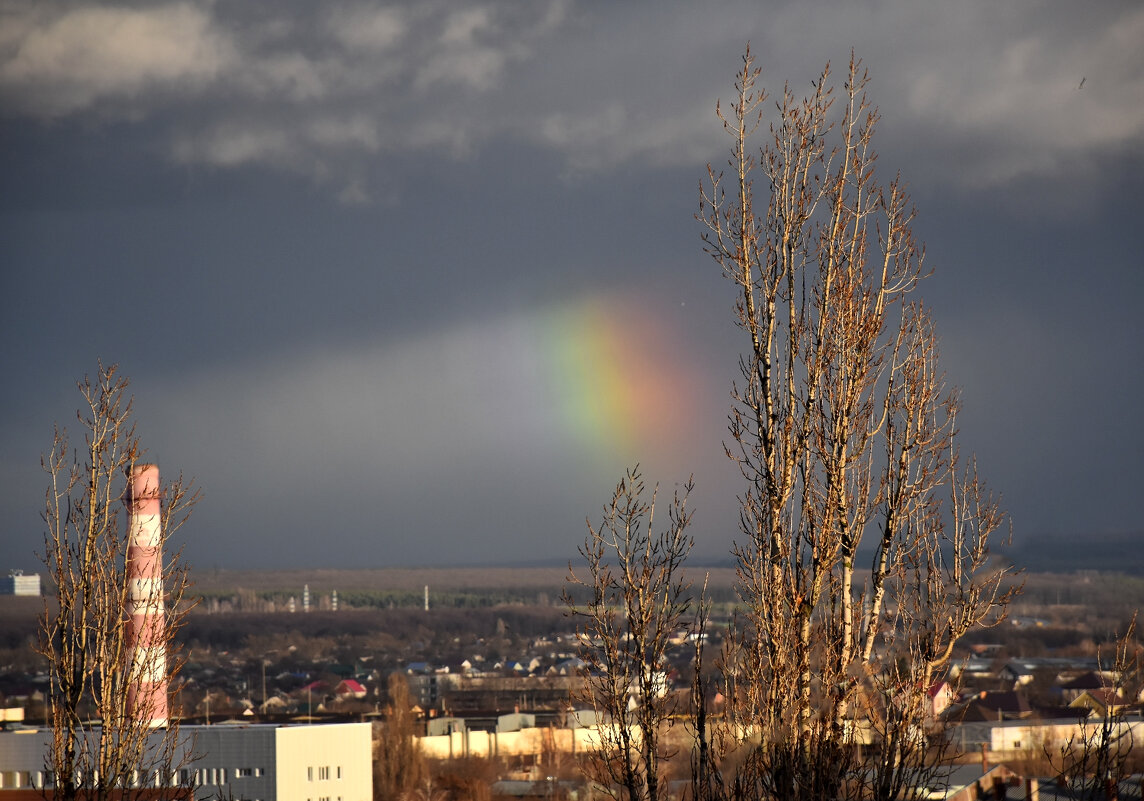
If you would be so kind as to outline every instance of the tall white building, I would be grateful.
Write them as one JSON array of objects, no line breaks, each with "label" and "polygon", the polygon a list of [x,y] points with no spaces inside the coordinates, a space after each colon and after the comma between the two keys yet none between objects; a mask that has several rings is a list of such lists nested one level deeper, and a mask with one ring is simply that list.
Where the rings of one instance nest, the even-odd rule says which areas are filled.
[{"label": "tall white building", "polygon": [[21,570],[14,570],[4,577],[0,577],[0,595],[39,596],[41,592],[40,576],[36,574],[25,575]]},{"label": "tall white building", "polygon": [[[195,785],[195,799],[230,798],[251,801],[372,801],[371,724],[365,723],[307,725],[233,724],[181,727],[185,751],[193,757],[167,780],[182,786]],[[51,784],[43,768],[52,733],[46,729],[19,729],[0,732],[0,801],[7,789],[40,789]],[[155,778],[141,777],[140,784],[152,783]]]}]

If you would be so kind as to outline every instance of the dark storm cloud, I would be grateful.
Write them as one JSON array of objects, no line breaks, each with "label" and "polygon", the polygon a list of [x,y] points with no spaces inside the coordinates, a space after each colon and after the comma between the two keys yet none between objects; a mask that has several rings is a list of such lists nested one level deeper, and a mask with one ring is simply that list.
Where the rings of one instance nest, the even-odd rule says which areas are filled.
[{"label": "dark storm cloud", "polygon": [[[569,557],[584,515],[597,509],[630,455],[614,443],[585,442],[536,387],[557,356],[538,347],[555,320],[578,320],[606,299],[622,297],[660,321],[671,352],[640,362],[651,378],[677,368],[698,391],[693,424],[642,446],[650,476],[671,483],[697,472],[701,551],[722,554],[734,533],[733,483],[718,446],[734,352],[727,288],[703,259],[691,218],[705,162],[723,163],[726,139],[713,115],[748,38],[772,95],[787,81],[800,94],[830,58],[838,81],[852,47],[871,73],[870,95],[882,112],[880,167],[905,174],[921,210],[918,224],[937,272],[923,292],[936,311],[951,379],[965,388],[962,448],[981,453],[982,469],[1014,509],[1018,535],[1138,528],[1131,502],[1140,478],[1141,282],[1135,232],[1144,201],[1144,9],[1133,1],[1082,8],[1067,2],[920,4],[906,2],[722,4],[717,11],[688,4],[498,3],[36,3],[0,0],[0,237],[4,263],[0,325],[9,380],[0,432],[0,503],[5,525],[0,564],[30,567],[42,481],[36,470],[53,421],[70,419],[72,381],[101,358],[119,361],[135,379],[143,434],[163,462],[196,474],[207,490],[189,552],[199,563],[372,563]],[[573,326],[561,335],[573,344],[588,338]]]}]

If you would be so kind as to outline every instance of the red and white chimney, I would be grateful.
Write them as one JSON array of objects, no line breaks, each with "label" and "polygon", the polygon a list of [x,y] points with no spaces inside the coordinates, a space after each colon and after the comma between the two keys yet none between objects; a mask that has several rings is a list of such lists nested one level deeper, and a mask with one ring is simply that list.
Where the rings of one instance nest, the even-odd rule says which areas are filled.
[{"label": "red and white chimney", "polygon": [[166,725],[168,714],[164,592],[162,573],[161,494],[159,467],[152,464],[139,464],[131,467],[127,476],[128,482],[123,501],[128,511],[128,546],[126,566],[128,583],[127,636],[129,667],[127,690],[127,714],[132,718],[146,720],[152,728]]}]

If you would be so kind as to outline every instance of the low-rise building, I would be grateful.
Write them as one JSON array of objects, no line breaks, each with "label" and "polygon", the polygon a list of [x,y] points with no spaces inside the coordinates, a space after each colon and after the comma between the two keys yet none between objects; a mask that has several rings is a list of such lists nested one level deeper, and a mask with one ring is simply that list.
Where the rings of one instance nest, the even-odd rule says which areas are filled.
[{"label": "low-rise building", "polygon": [[13,570],[6,576],[0,578],[0,595],[33,596],[39,596],[41,592],[41,583],[39,574],[31,574],[25,575],[21,570]]},{"label": "low-rise building", "polygon": [[[180,730],[180,756],[175,757],[174,776],[139,778],[141,786],[157,781],[179,786],[193,786],[198,801],[220,797],[258,801],[372,801],[371,724],[363,723],[313,725],[225,724],[210,726],[183,726]],[[51,730],[26,728],[0,732],[0,801],[7,790],[50,789],[51,781],[44,768]]]}]

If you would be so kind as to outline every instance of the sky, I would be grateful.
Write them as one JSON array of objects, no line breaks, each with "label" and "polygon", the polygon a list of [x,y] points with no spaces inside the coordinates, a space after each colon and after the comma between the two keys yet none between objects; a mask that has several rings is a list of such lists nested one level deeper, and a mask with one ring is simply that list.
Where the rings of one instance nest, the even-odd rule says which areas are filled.
[{"label": "sky", "polygon": [[934,273],[918,292],[935,314],[948,381],[961,387],[960,441],[1012,515],[1014,540],[1028,547],[1143,532],[1137,505],[1144,479],[1144,275],[1144,6],[1139,1],[981,0],[947,3],[891,0],[694,3],[567,0],[402,3],[195,0],[109,3],[0,0],[0,554],[0,569],[36,570],[46,478],[39,464],[56,424],[71,425],[80,399],[74,383],[104,360],[131,377],[140,437],[165,474],[195,476],[204,497],[181,536],[191,569],[496,564],[569,561],[627,466],[637,463],[666,496],[694,474],[696,558],[724,560],[736,536],[736,473],[722,451],[741,334],[732,326],[733,288],[703,252],[695,216],[707,164],[725,165],[730,142],[714,114],[717,100],[728,101],[748,41],[768,91],[807,92],[827,61],[839,76],[853,49],[870,73],[869,96],[882,113],[875,142],[884,179],[901,172],[919,209],[915,227]]}]

